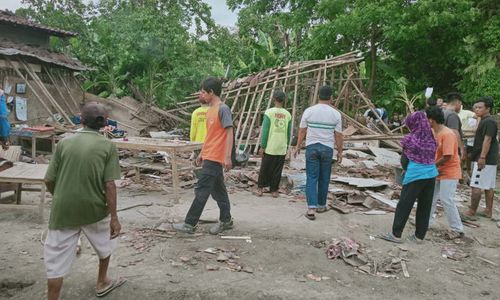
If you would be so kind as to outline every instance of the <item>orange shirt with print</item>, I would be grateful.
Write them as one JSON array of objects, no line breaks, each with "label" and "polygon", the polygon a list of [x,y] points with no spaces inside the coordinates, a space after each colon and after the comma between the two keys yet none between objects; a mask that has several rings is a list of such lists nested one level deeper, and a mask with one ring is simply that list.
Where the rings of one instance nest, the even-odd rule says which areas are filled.
[{"label": "orange shirt with print", "polygon": [[436,152],[436,162],[440,160],[444,156],[451,155],[451,159],[446,162],[438,167],[439,175],[436,179],[461,179],[462,175],[460,157],[458,151],[458,144],[456,135],[450,128],[444,127],[437,135],[438,148]]},{"label": "orange shirt with print", "polygon": [[201,154],[203,160],[208,160],[218,162],[222,164],[224,163],[226,155],[226,141],[227,135],[226,128],[224,128],[220,118],[219,110],[221,105],[225,105],[226,104],[221,104],[214,107],[210,107],[206,115],[207,121],[207,133]]}]

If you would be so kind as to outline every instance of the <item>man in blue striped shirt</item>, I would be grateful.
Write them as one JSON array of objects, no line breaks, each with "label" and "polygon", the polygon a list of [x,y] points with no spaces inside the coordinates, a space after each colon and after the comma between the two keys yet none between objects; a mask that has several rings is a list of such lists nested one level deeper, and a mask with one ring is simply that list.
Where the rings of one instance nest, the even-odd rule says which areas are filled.
[{"label": "man in blue striped shirt", "polygon": [[341,113],[331,106],[332,96],[332,89],[328,86],[322,86],[319,91],[319,99],[318,104],[311,106],[304,111],[300,124],[298,136],[297,145],[294,151],[294,156],[299,153],[302,142],[306,137],[306,195],[308,206],[308,210],[305,217],[314,221],[316,212],[321,213],[326,211],[326,203],[328,192],[332,166],[332,161],[334,145],[336,145],[337,151],[337,160],[341,163],[343,148],[342,122]]}]

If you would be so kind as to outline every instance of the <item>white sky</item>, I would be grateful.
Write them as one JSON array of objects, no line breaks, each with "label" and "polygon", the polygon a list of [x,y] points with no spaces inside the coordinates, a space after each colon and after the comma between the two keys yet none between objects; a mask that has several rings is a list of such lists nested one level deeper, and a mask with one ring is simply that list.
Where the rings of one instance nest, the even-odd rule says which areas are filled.
[{"label": "white sky", "polygon": [[[225,26],[235,26],[237,19],[237,12],[231,12],[227,7],[225,0],[203,0],[207,3],[212,7],[212,16],[216,23]],[[21,6],[21,0],[0,0],[0,9],[8,9],[14,11]]]}]

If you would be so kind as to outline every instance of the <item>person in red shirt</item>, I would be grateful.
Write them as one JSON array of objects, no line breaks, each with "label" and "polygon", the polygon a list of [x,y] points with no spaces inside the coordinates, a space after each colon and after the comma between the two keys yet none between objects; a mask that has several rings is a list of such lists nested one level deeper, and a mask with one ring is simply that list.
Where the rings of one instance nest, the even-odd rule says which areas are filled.
[{"label": "person in red shirt", "polygon": [[233,128],[232,116],[230,108],[221,101],[220,97],[222,89],[222,82],[218,79],[213,77],[209,77],[201,84],[201,96],[210,107],[206,114],[207,122],[207,133],[202,150],[196,161],[197,165],[202,165],[202,169],[195,190],[195,198],[186,216],[184,223],[173,224],[173,228],[178,231],[186,233],[194,233],[203,210],[210,195],[214,198],[218,205],[220,210],[220,222],[210,229],[211,234],[218,234],[233,227],[233,223],[230,211],[230,204],[228,194],[225,186],[223,170],[228,171],[232,168]]},{"label": "person in red shirt", "polygon": [[439,174],[436,180],[430,219],[429,225],[433,223],[433,216],[435,212],[438,198],[440,200],[449,224],[451,228],[451,232],[447,233],[450,239],[458,238],[463,236],[463,226],[458,209],[455,203],[455,195],[459,179],[462,177],[461,168],[461,163],[456,133],[448,127],[444,126],[445,120],[443,111],[437,107],[431,107],[425,110],[438,144],[436,154],[436,165],[438,168]]}]

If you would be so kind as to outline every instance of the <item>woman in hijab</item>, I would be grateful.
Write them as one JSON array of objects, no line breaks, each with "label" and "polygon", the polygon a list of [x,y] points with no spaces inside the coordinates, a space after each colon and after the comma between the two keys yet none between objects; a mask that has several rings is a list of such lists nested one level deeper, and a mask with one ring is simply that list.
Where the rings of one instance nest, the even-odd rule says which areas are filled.
[{"label": "woman in hijab", "polygon": [[401,236],[410,214],[416,200],[418,200],[416,215],[416,229],[415,234],[407,238],[412,241],[418,242],[423,240],[428,229],[430,213],[432,204],[435,180],[438,172],[435,162],[437,143],[434,137],[428,120],[424,112],[418,111],[407,117],[404,124],[409,128],[410,133],[402,139],[401,144],[403,148],[403,153],[401,157],[401,163],[404,170],[403,186],[395,214],[392,228],[392,232],[379,237],[392,242],[401,243]]}]

